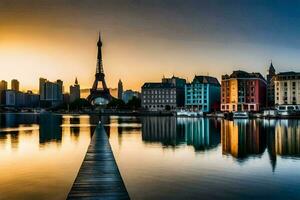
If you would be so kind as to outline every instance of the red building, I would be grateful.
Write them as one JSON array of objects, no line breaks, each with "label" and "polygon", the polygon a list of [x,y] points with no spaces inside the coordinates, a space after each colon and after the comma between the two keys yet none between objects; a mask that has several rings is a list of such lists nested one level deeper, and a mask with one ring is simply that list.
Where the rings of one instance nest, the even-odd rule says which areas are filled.
[{"label": "red building", "polygon": [[266,81],[263,76],[259,73],[248,73],[244,71],[235,71],[230,75],[226,75],[228,74],[222,76],[221,89],[221,111],[227,112],[242,111],[258,111],[265,107],[266,101],[266,89],[267,85]]}]

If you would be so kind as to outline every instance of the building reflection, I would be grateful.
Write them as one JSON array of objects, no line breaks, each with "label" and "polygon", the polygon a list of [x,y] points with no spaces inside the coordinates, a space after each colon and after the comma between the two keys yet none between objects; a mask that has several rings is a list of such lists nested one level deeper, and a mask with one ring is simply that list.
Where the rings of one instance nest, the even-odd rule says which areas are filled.
[{"label": "building reflection", "polygon": [[62,137],[62,130],[60,125],[62,124],[62,116],[60,115],[45,114],[41,114],[40,116],[39,123],[39,143],[42,144],[46,143],[51,142],[61,143]]},{"label": "building reflection", "polygon": [[241,161],[242,161],[250,156],[256,156],[261,155],[264,151],[266,147],[266,134],[262,130],[261,122],[257,120],[236,120],[232,121],[226,120],[222,120],[221,124],[221,128],[222,150],[223,154],[229,154]]},{"label": "building reflection", "polygon": [[281,120],[277,122],[275,129],[275,145],[276,153],[284,157],[286,156],[289,157],[300,157],[300,120]]},{"label": "building reflection", "polygon": [[206,118],[195,119],[191,118],[185,118],[165,117],[143,117],[142,120],[142,137],[143,141],[148,142],[158,142],[165,146],[177,146],[183,144],[190,145],[194,147],[195,151],[201,151],[213,148],[220,144],[220,133],[218,132],[219,128],[218,125],[221,124],[217,121]]},{"label": "building reflection", "polygon": [[206,118],[195,119],[193,118],[178,118],[177,120],[177,124],[178,130],[184,134],[186,138],[186,141],[187,145],[192,145],[195,149],[197,151],[206,150],[214,148],[220,144],[220,123],[219,121]]},{"label": "building reflection", "polygon": [[177,135],[176,128],[176,118],[174,117],[143,117],[142,120],[142,140],[145,142],[158,142],[164,145],[165,146],[175,146],[179,144],[180,142],[184,142],[184,137],[180,137],[180,135]]}]

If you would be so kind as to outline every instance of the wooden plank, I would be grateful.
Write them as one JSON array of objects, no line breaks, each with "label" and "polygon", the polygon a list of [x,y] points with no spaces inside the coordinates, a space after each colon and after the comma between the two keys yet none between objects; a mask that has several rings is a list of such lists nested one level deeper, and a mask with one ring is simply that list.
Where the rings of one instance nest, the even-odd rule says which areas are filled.
[{"label": "wooden plank", "polygon": [[99,199],[106,199],[110,200],[119,199],[130,199],[127,191],[121,176],[112,152],[107,135],[102,124],[99,124],[96,128],[92,137],[91,142],[89,146],[83,162],[77,176],[69,193],[67,199],[86,199],[90,200]]}]

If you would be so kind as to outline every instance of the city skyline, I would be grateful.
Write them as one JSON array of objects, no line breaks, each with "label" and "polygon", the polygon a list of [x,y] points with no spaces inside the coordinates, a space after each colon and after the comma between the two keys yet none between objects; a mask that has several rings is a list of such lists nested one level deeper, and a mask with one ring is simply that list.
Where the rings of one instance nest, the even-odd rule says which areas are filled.
[{"label": "city skyline", "polygon": [[96,63],[98,31],[102,31],[103,41],[103,61],[108,87],[116,89],[119,79],[123,80],[125,89],[141,90],[142,83],[152,81],[159,81],[164,75],[168,77],[173,75],[185,78],[190,81],[196,75],[210,75],[221,79],[221,75],[229,73],[234,70],[244,70],[250,72],[261,72],[264,76],[272,58],[276,71],[299,71],[300,67],[298,56],[300,52],[298,47],[299,41],[297,36],[300,32],[299,25],[299,3],[294,2],[287,4],[281,2],[267,1],[254,3],[250,1],[209,1],[160,1],[97,1],[91,0],[85,3],[78,1],[42,1],[29,0],[25,2],[0,0],[0,69],[6,73],[0,73],[0,79],[8,81],[17,78],[20,82],[20,90],[38,90],[38,81],[40,77],[45,77],[51,80],[63,79],[65,88],[72,84],[76,76],[80,82],[81,88],[90,88],[93,83]]}]

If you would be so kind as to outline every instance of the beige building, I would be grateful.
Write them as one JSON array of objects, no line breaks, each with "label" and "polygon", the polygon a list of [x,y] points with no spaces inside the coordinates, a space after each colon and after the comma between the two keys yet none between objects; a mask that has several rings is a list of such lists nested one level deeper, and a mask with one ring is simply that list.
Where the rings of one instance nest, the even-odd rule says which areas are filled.
[{"label": "beige building", "polygon": [[275,105],[294,104],[300,104],[300,73],[292,72],[283,72],[285,73],[280,73],[275,76],[274,84],[275,86]]}]

